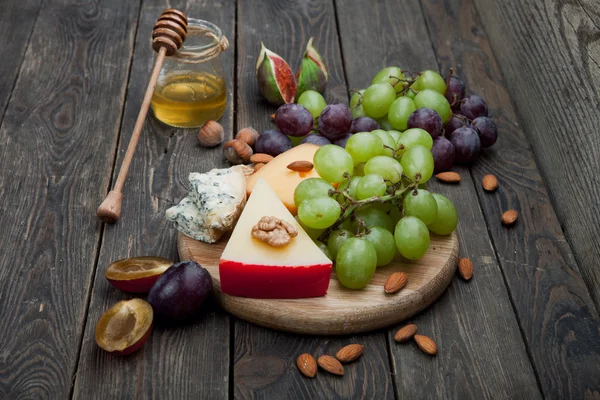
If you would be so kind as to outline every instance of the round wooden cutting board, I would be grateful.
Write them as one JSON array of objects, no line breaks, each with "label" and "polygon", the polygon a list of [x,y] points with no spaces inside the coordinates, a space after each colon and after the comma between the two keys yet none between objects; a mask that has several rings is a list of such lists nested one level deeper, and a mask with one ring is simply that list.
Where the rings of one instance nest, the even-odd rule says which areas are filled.
[{"label": "round wooden cutting board", "polygon": [[[231,296],[220,292],[218,261],[228,241],[223,240],[215,244],[207,244],[190,238],[180,233],[178,239],[178,249],[181,260],[195,260],[210,272],[212,276],[218,301],[225,310],[240,318],[256,324],[275,329],[298,333],[330,335],[364,332],[392,325],[412,316],[430,305],[442,294],[449,284],[455,272],[458,258],[458,241],[456,232],[449,236],[432,236],[429,250],[424,257],[417,261],[409,261],[399,256],[389,265],[378,268],[370,284],[362,290],[353,290],[344,288],[337,279],[335,272],[332,272],[329,288],[326,296],[300,299],[259,299]],[[389,295],[384,292],[383,287],[389,275],[398,271],[405,272],[408,276],[407,286],[397,293]]]}]

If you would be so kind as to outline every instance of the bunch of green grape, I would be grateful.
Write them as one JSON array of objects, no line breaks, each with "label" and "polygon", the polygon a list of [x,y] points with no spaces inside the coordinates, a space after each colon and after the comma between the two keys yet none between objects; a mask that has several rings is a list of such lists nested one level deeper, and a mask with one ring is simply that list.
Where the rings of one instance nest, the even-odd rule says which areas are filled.
[{"label": "bunch of green grape", "polygon": [[377,267],[389,264],[398,252],[407,259],[415,260],[420,258],[429,250],[430,232],[441,235],[448,235],[455,230],[458,220],[455,207],[445,196],[427,191],[424,185],[433,175],[434,161],[431,153],[432,137],[423,129],[409,129],[404,132],[379,130],[356,133],[349,138],[345,149],[335,145],[324,145],[315,153],[313,163],[320,177],[303,180],[295,189],[294,200],[298,210],[297,220],[328,257],[334,261],[338,278],[343,285],[349,288],[360,289],[369,283]]},{"label": "bunch of green grape", "polygon": [[437,112],[445,125],[452,116],[451,106],[445,95],[447,91],[446,81],[440,74],[432,70],[426,70],[421,72],[414,77],[408,76],[398,67],[386,67],[375,75],[370,86],[365,89],[357,91],[352,95],[350,105],[353,118],[365,116],[375,119],[385,129],[403,131],[407,129],[408,119],[413,112],[420,108],[428,108]]}]

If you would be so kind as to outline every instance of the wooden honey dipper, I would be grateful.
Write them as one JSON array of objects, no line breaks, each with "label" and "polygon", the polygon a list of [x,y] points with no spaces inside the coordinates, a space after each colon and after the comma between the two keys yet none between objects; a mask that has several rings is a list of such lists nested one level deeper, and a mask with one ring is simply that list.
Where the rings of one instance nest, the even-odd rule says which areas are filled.
[{"label": "wooden honey dipper", "polygon": [[165,10],[158,19],[153,29],[152,38],[152,47],[158,53],[145,94],[123,162],[113,190],[112,189],[97,210],[97,215],[103,222],[114,223],[118,221],[121,213],[122,191],[124,184],[149,107],[162,65],[166,56],[171,56],[182,46],[187,34],[187,16],[181,11],[171,8]]}]

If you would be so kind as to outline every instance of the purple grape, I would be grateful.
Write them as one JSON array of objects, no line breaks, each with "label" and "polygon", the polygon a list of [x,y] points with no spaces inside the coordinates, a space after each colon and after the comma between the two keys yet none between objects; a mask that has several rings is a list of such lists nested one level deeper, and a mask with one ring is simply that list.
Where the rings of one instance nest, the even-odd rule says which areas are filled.
[{"label": "purple grape", "polygon": [[315,134],[310,134],[308,135],[302,139],[301,144],[306,143],[310,143],[315,144],[321,146],[329,144],[332,144],[331,141],[323,136]]},{"label": "purple grape", "polygon": [[275,115],[275,123],[279,130],[286,135],[300,137],[306,136],[310,132],[313,127],[314,121],[312,115],[306,108],[301,105],[292,103],[293,104],[284,104],[278,109]]},{"label": "purple grape", "polygon": [[196,262],[192,261],[184,261],[173,265],[164,272],[153,285],[148,294],[147,300],[152,307],[154,314],[159,321],[168,324],[172,324],[192,319],[202,312],[202,305],[207,297],[212,293],[213,283],[209,272]]},{"label": "purple grape", "polygon": [[469,164],[475,161],[481,149],[481,144],[479,136],[475,130],[469,127],[462,127],[453,132],[450,137],[450,141],[455,149],[455,161],[459,163]]},{"label": "purple grape", "polygon": [[352,135],[352,133],[348,133],[339,139],[336,140],[332,143],[343,148],[345,148],[348,140]]},{"label": "purple grape", "polygon": [[359,117],[353,120],[350,129],[350,133],[365,132],[370,132],[377,129],[381,128],[378,122],[373,119],[369,117],[363,116],[365,117]]},{"label": "purple grape", "polygon": [[476,130],[479,136],[481,143],[481,147],[486,148],[491,147],[496,141],[498,137],[497,129],[496,125],[491,118],[487,117],[478,117],[471,122],[471,127]]},{"label": "purple grape", "polygon": [[432,137],[434,139],[440,136],[442,132],[442,120],[440,116],[437,112],[432,109],[428,108],[419,108],[412,113],[409,117],[407,124],[407,128],[420,128],[428,132]]},{"label": "purple grape", "polygon": [[441,136],[433,140],[433,146],[431,150],[434,160],[434,172],[436,173],[445,171],[451,168],[453,164],[455,156],[455,151],[454,147],[450,141],[444,137]]},{"label": "purple grape", "polygon": [[446,136],[449,137],[455,130],[463,127],[466,126],[465,120],[460,118],[465,116],[454,114],[445,126],[444,128]]},{"label": "purple grape", "polygon": [[479,96],[475,95],[472,95],[465,98],[461,104],[461,108],[460,109],[461,113],[469,119],[473,120],[479,117],[488,115],[488,107],[485,101]]},{"label": "purple grape", "polygon": [[350,130],[352,122],[352,114],[350,109],[344,104],[331,104],[326,107],[319,116],[318,122],[320,133],[331,141],[335,141],[345,135]]},{"label": "purple grape", "polygon": [[463,81],[459,78],[453,75],[449,75],[446,79],[447,84],[445,96],[451,106],[458,107],[460,103],[457,102],[461,101],[465,96],[465,85]]},{"label": "purple grape", "polygon": [[290,138],[284,134],[278,131],[274,130],[266,130],[260,135],[256,141],[255,146],[255,153],[265,153],[270,155],[274,157],[294,147]]}]

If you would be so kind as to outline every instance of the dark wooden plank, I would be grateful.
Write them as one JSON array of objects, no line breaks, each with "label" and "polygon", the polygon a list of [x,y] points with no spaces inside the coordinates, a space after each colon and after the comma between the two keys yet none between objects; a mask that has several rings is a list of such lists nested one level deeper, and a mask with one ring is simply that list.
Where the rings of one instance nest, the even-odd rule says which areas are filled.
[{"label": "dark wooden plank", "polygon": [[[257,399],[291,398],[302,399],[393,398],[393,393],[385,337],[381,332],[353,337],[329,338],[287,334],[255,326],[240,320],[235,321],[234,397]],[[348,99],[332,1],[327,0],[297,1],[255,1],[243,0],[238,3],[238,55],[237,128],[252,126],[261,131],[272,127],[269,116],[276,108],[265,103],[258,91],[254,69],[261,41],[270,49],[285,58],[294,70],[298,68],[306,43],[311,36],[315,36],[315,44],[329,68],[330,78],[326,97],[329,103],[336,102],[347,103]],[[352,341],[364,344],[367,348],[360,361],[348,367],[346,376],[342,378],[333,376],[321,371],[315,379],[304,378],[297,370],[294,359],[302,353],[308,352],[316,356],[327,353],[331,354]]]},{"label": "dark wooden plank", "polygon": [[[517,122],[517,117],[482,25],[470,0],[423,0],[424,11],[441,70],[446,71],[453,66],[458,67],[458,74],[466,80],[467,87],[480,94],[486,99],[500,131],[500,140],[470,169],[515,309],[545,397],[550,398],[584,398],[587,393],[600,393],[600,324],[597,313],[551,204],[546,188],[535,163],[532,148]],[[510,229],[503,227],[498,216],[510,207],[520,212],[518,225]],[[492,194],[485,192],[480,184],[482,177],[491,172],[499,178],[501,188]]]},{"label": "dark wooden plank", "polygon": [[0,334],[2,344],[0,354],[0,398],[67,398],[71,387],[99,242],[101,224],[93,217],[97,204],[106,193],[117,132],[120,122],[138,8],[133,2],[111,1],[87,1],[56,0],[43,6],[34,28],[5,118],[0,129],[0,211],[2,246],[0,253]]},{"label": "dark wooden plank", "polygon": [[600,309],[600,270],[597,263],[600,258],[600,187],[597,172],[600,167],[600,137],[597,130],[600,125],[600,3],[594,0],[578,1],[555,0],[543,5],[528,1],[514,0],[502,2],[479,0],[474,2],[489,37],[490,44],[500,64],[505,83],[519,112],[519,119],[529,139],[548,187],[557,214],[596,306]]},{"label": "dark wooden plank", "polygon": [[[438,302],[413,320],[421,332],[432,337],[439,345],[439,354],[434,360],[422,353],[413,345],[392,345],[397,393],[398,397],[421,398],[537,398],[541,397],[519,328],[487,230],[478,202],[476,189],[468,178],[457,185],[440,185],[435,180],[427,185],[433,191],[447,195],[456,205],[460,220],[459,226],[460,254],[473,260],[477,267],[474,278],[468,283],[456,279]],[[437,65],[419,3],[411,1],[385,1],[365,6],[360,1],[338,2],[337,10],[348,82],[350,87],[359,89],[368,85],[373,75],[384,66],[397,65],[410,70],[436,69]],[[468,169],[456,168],[462,175],[468,177]],[[396,19],[399,15],[408,16],[399,24]],[[388,334],[391,340],[396,330],[391,329]]]},{"label": "dark wooden plank", "polygon": [[[95,345],[94,329],[99,316],[115,302],[131,297],[110,286],[103,275],[109,263],[120,258],[139,255],[158,255],[177,260],[176,238],[177,232],[164,217],[165,210],[181,199],[187,192],[187,175],[193,171],[205,172],[215,167],[225,166],[221,146],[210,150],[198,147],[195,135],[197,131],[171,128],[148,116],[125,186],[122,217],[115,226],[106,226],[97,271],[74,390],[74,398],[196,398],[219,399],[228,398],[230,324],[228,315],[209,307],[207,314],[196,323],[178,328],[156,327],[149,341],[142,350],[126,358],[120,358],[109,355]],[[191,18],[200,18],[213,22],[221,28],[233,46],[223,56],[228,88],[228,106],[224,117],[220,120],[228,136],[231,136],[233,109],[233,69],[235,42],[233,29],[235,25],[235,0],[222,1],[218,4],[208,0],[196,2],[153,0],[144,2],[140,18],[130,82],[121,134],[116,174],[132,132],[155,55],[149,44],[152,28],[159,14],[167,7],[179,8]]]},{"label": "dark wooden plank", "polygon": [[41,5],[41,0],[5,0],[2,5],[2,11],[0,14],[0,37],[3,43],[0,47],[0,87],[0,122],[1,124],[16,79],[27,48],[28,42]]}]

